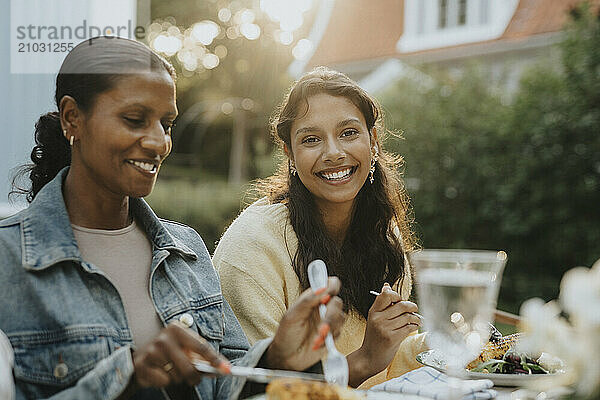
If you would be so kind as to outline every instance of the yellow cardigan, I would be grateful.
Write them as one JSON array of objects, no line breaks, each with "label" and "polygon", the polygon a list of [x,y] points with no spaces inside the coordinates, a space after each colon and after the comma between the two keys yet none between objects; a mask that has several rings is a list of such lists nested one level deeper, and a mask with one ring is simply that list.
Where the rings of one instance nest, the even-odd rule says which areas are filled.
[{"label": "yellow cardigan", "polygon": [[[297,238],[289,220],[288,208],[282,204],[269,204],[267,199],[263,198],[253,204],[241,213],[222,236],[213,256],[213,263],[220,276],[223,294],[232,308],[251,344],[261,339],[275,335],[280,320],[287,309],[298,297],[302,290],[296,274],[292,266],[292,260],[297,248]],[[424,334],[413,334],[402,342],[394,359],[387,369],[365,381],[360,387],[367,388],[419,367],[414,357],[420,352],[426,350]],[[348,317],[336,342],[338,349],[347,355],[360,348],[362,344],[366,327],[366,318],[353,311]],[[412,283],[408,270],[401,289],[402,298],[409,298]]]}]

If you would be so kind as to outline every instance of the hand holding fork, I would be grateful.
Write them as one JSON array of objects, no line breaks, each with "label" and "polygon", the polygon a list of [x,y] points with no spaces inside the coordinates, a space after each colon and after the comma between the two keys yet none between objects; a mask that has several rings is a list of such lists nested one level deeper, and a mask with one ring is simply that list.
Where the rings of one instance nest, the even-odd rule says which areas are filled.
[{"label": "hand holding fork", "polygon": [[[327,350],[327,357],[323,364],[325,379],[330,383],[334,383],[344,387],[348,386],[349,374],[349,370],[347,361],[345,356],[336,349],[332,334],[328,333],[325,339],[325,343]],[[321,260],[314,260],[308,266],[308,277],[312,290],[314,291],[327,286],[328,275],[325,263]],[[326,310],[326,306],[322,303],[319,307],[319,313],[322,320],[325,318]]]}]

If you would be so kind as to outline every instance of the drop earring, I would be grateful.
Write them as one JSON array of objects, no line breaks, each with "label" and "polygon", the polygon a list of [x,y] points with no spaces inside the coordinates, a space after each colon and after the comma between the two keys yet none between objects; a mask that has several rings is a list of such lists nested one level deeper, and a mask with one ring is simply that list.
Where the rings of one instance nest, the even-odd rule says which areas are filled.
[{"label": "drop earring", "polygon": [[[71,136],[68,140],[68,141],[71,147],[72,145],[73,147],[74,140],[74,136]],[[66,139],[67,139],[68,133],[66,129],[63,129],[63,134],[65,138]]]},{"label": "drop earring", "polygon": [[373,154],[371,160],[369,173],[370,175],[369,180],[372,185],[374,181],[374,177],[375,167],[378,160],[378,147],[376,143],[373,148]]},{"label": "drop earring", "polygon": [[290,159],[289,164],[289,170],[291,175],[296,176],[297,172],[297,169],[296,169],[294,164]]}]

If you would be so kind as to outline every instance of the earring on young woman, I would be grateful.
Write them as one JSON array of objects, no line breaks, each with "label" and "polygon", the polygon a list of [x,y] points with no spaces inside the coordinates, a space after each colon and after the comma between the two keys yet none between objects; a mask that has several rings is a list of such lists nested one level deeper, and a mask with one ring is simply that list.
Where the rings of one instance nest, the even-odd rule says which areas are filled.
[{"label": "earring on young woman", "polygon": [[289,164],[289,170],[291,174],[291,175],[296,176],[297,172],[297,169],[296,169],[294,164],[290,159]]},{"label": "earring on young woman", "polygon": [[371,184],[373,184],[374,180],[374,178],[375,166],[378,159],[378,147],[376,143],[373,148],[373,152],[370,165],[370,175],[369,179]]}]

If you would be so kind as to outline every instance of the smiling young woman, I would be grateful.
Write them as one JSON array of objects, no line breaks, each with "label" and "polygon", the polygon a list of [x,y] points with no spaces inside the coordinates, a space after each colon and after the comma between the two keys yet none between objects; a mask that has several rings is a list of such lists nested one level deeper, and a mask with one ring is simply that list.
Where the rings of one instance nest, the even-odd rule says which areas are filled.
[{"label": "smiling young woman", "polygon": [[[380,108],[376,101],[353,81],[341,73],[320,67],[307,74],[294,84],[273,119],[272,134],[287,156],[278,173],[258,184],[258,191],[263,197],[245,210],[231,225],[221,239],[212,260],[220,275],[223,291],[251,342],[267,337],[277,328],[281,316],[302,290],[308,287],[307,266],[314,259],[324,259],[331,275],[339,277],[342,283],[341,296],[349,314],[337,344],[341,351],[348,355],[352,386],[368,387],[418,366],[414,357],[425,348],[424,335],[412,335],[421,322],[411,313],[417,310],[416,305],[408,300],[412,285],[411,272],[404,253],[415,248],[415,240],[410,228],[408,197],[398,171],[401,160],[383,151],[381,143],[385,132]],[[374,299],[368,292],[381,289],[382,294]],[[386,370],[393,359],[395,371]]]},{"label": "smiling young woman", "polygon": [[364,117],[360,111],[349,99],[322,93],[309,96],[302,116],[294,120],[291,125],[290,146],[284,145],[284,149],[296,171],[301,182],[312,195],[317,206],[332,237],[342,240],[349,223],[355,199],[367,179],[376,141],[376,129],[372,128],[373,136],[368,130]]},{"label": "smiling young woman", "polygon": [[127,39],[99,37],[81,43],[68,54],[57,76],[55,101],[59,110],[43,115],[36,125],[35,146],[25,170],[31,181],[31,189],[21,189],[30,203],[29,208],[0,222],[0,329],[6,333],[14,350],[14,374],[17,398],[120,399],[223,399],[236,398],[241,390],[262,390],[230,376],[208,377],[194,368],[193,361],[202,358],[227,375],[231,364],[303,370],[316,363],[322,354],[305,345],[324,336],[316,333],[315,308],[329,299],[327,321],[332,332],[339,332],[343,318],[341,300],[336,297],[340,281],[331,279],[325,292],[316,294],[308,289],[288,311],[274,337],[250,347],[230,307],[222,298],[218,279],[201,236],[186,225],[158,218],[142,198],[152,191],[161,164],[171,149],[171,128],[177,113],[175,97],[175,71],[170,64],[143,44]]}]

